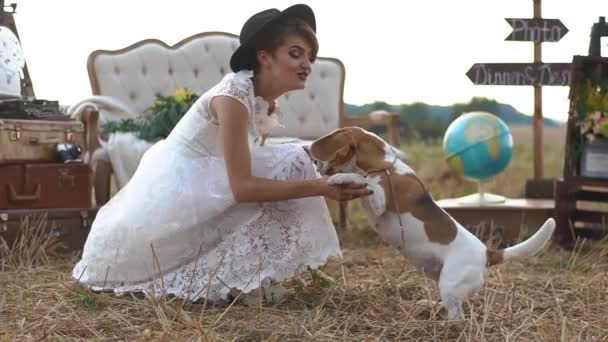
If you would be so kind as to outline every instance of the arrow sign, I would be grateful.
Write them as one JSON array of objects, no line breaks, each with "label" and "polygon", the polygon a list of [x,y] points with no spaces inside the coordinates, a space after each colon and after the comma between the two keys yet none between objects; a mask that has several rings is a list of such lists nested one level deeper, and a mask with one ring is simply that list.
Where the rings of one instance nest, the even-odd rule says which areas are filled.
[{"label": "arrow sign", "polygon": [[504,18],[514,30],[504,39],[510,41],[531,41],[536,43],[545,42],[558,42],[569,31],[559,19],[554,19],[534,18],[530,19],[514,18]]},{"label": "arrow sign", "polygon": [[541,86],[569,86],[572,78],[571,73],[571,63],[476,63],[468,70],[466,74],[471,81],[477,85],[518,85]]}]

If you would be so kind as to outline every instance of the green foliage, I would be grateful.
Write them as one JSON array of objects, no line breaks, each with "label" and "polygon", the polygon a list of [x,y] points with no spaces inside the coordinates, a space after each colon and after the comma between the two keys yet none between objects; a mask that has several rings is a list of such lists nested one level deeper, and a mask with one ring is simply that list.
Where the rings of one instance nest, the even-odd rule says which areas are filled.
[{"label": "green foliage", "polygon": [[119,121],[111,121],[104,124],[101,128],[106,132],[127,132],[136,131],[140,130],[143,124],[143,121],[134,119],[124,119]]},{"label": "green foliage", "polygon": [[412,104],[402,105],[399,111],[401,125],[400,130],[402,136],[418,139],[423,138],[427,140],[433,140],[441,137],[447,127],[445,122],[441,118],[433,116],[429,105],[421,102],[417,102]]},{"label": "green foliage", "polygon": [[334,279],[320,270],[312,270],[309,266],[309,270],[311,273],[312,279],[311,286],[318,288],[329,288],[335,281]]},{"label": "green foliage", "polygon": [[[486,111],[497,115],[507,121],[512,121],[522,124],[528,117],[516,111],[510,106],[498,103],[496,100],[479,97],[475,97],[466,103],[457,103],[451,106],[433,106],[422,102],[418,102],[396,106],[380,101],[370,103],[360,106],[346,105],[346,110],[349,115],[356,116],[366,115],[375,110],[385,110],[394,112],[399,114],[400,118],[400,133],[404,141],[418,141],[422,140],[426,143],[434,143],[441,139],[445,131],[451,122],[463,113],[475,111]],[[374,132],[381,135],[386,133],[385,127],[370,127],[369,129]],[[508,117],[503,118],[501,114],[504,111]]]},{"label": "green foliage", "polygon": [[370,109],[369,111],[371,112],[372,111],[381,110],[392,111],[393,109],[391,105],[385,102],[381,101],[375,101],[369,105]]},{"label": "green foliage", "polygon": [[123,119],[119,121],[109,122],[102,126],[102,130],[107,133],[124,132],[135,132],[139,138],[150,142],[154,142],[163,139],[167,137],[175,126],[196,100],[198,96],[185,88],[180,88],[167,97],[160,96],[141,118],[133,119]]},{"label": "green foliage", "polygon": [[442,138],[445,131],[451,122],[463,113],[475,111],[485,111],[493,113],[498,113],[498,103],[494,100],[484,98],[474,97],[467,103],[457,103],[452,106],[452,112],[448,121],[441,117],[433,114],[432,107],[426,103],[418,102],[401,105],[399,110],[401,130],[401,135],[406,138],[413,138],[417,140],[423,139],[425,141],[435,141]]},{"label": "green foliage", "polygon": [[452,110],[452,114],[449,120],[449,124],[464,113],[475,111],[483,111],[491,113],[498,115],[499,111],[498,102],[492,99],[483,98],[479,97],[474,97],[467,103],[457,103],[453,105]]},{"label": "green foliage", "polygon": [[79,300],[80,304],[84,306],[88,311],[96,311],[99,307],[97,302],[93,294],[87,290],[83,289],[81,289],[78,293]]}]

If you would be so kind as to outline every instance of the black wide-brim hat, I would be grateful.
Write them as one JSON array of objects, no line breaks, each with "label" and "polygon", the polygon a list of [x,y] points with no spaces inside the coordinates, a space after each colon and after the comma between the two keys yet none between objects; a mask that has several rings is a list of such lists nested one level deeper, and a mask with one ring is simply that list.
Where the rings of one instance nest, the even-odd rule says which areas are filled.
[{"label": "black wide-brim hat", "polygon": [[316,22],[314,13],[309,6],[302,4],[296,4],[282,11],[273,8],[255,14],[246,21],[241,31],[239,39],[241,44],[235,51],[231,57],[230,66],[233,72],[237,72],[246,69],[250,70],[254,68],[256,58],[255,37],[272,23],[281,18],[290,17],[301,19],[309,25],[316,34]]}]

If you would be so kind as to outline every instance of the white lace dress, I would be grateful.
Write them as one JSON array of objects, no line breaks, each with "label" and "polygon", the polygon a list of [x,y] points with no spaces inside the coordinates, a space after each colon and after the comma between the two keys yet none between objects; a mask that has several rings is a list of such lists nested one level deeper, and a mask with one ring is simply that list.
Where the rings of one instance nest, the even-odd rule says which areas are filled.
[{"label": "white lace dress", "polygon": [[258,146],[252,143],[256,136],[278,122],[282,114],[277,110],[268,116],[268,104],[260,97],[254,96],[251,71],[242,71],[228,76],[201,97],[183,117],[168,138],[153,145],[144,155],[133,177],[108,203],[99,210],[84,247],[82,258],[72,271],[72,276],[95,290],[112,290],[118,294],[142,290],[149,295],[170,294],[194,300],[205,298],[212,301],[226,298],[232,288],[248,292],[259,287],[262,281],[268,278],[280,281],[293,276],[308,266],[315,268],[325,263],[329,256],[341,256],[337,237],[323,197],[314,197],[267,203],[236,203],[228,184],[217,122],[209,113],[208,104],[214,96],[223,95],[232,97],[243,103],[250,113],[249,130],[253,175],[280,180],[302,180],[318,176],[306,152],[297,144]]}]

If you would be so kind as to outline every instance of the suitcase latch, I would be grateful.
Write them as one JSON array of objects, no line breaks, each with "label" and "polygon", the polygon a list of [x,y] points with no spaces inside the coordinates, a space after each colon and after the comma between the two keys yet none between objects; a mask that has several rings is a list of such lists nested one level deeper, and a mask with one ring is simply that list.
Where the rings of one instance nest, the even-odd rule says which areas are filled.
[{"label": "suitcase latch", "polygon": [[9,132],[9,140],[14,141],[19,140],[21,137],[21,130],[19,127],[15,127],[12,131]]},{"label": "suitcase latch", "polygon": [[8,230],[7,223],[8,225],[8,213],[0,213],[0,220],[2,223],[0,226],[0,232],[7,232]]},{"label": "suitcase latch", "polygon": [[90,223],[89,215],[88,211],[84,210],[86,211],[80,211],[80,215],[82,220],[82,226],[85,230],[86,229],[89,227]]}]

